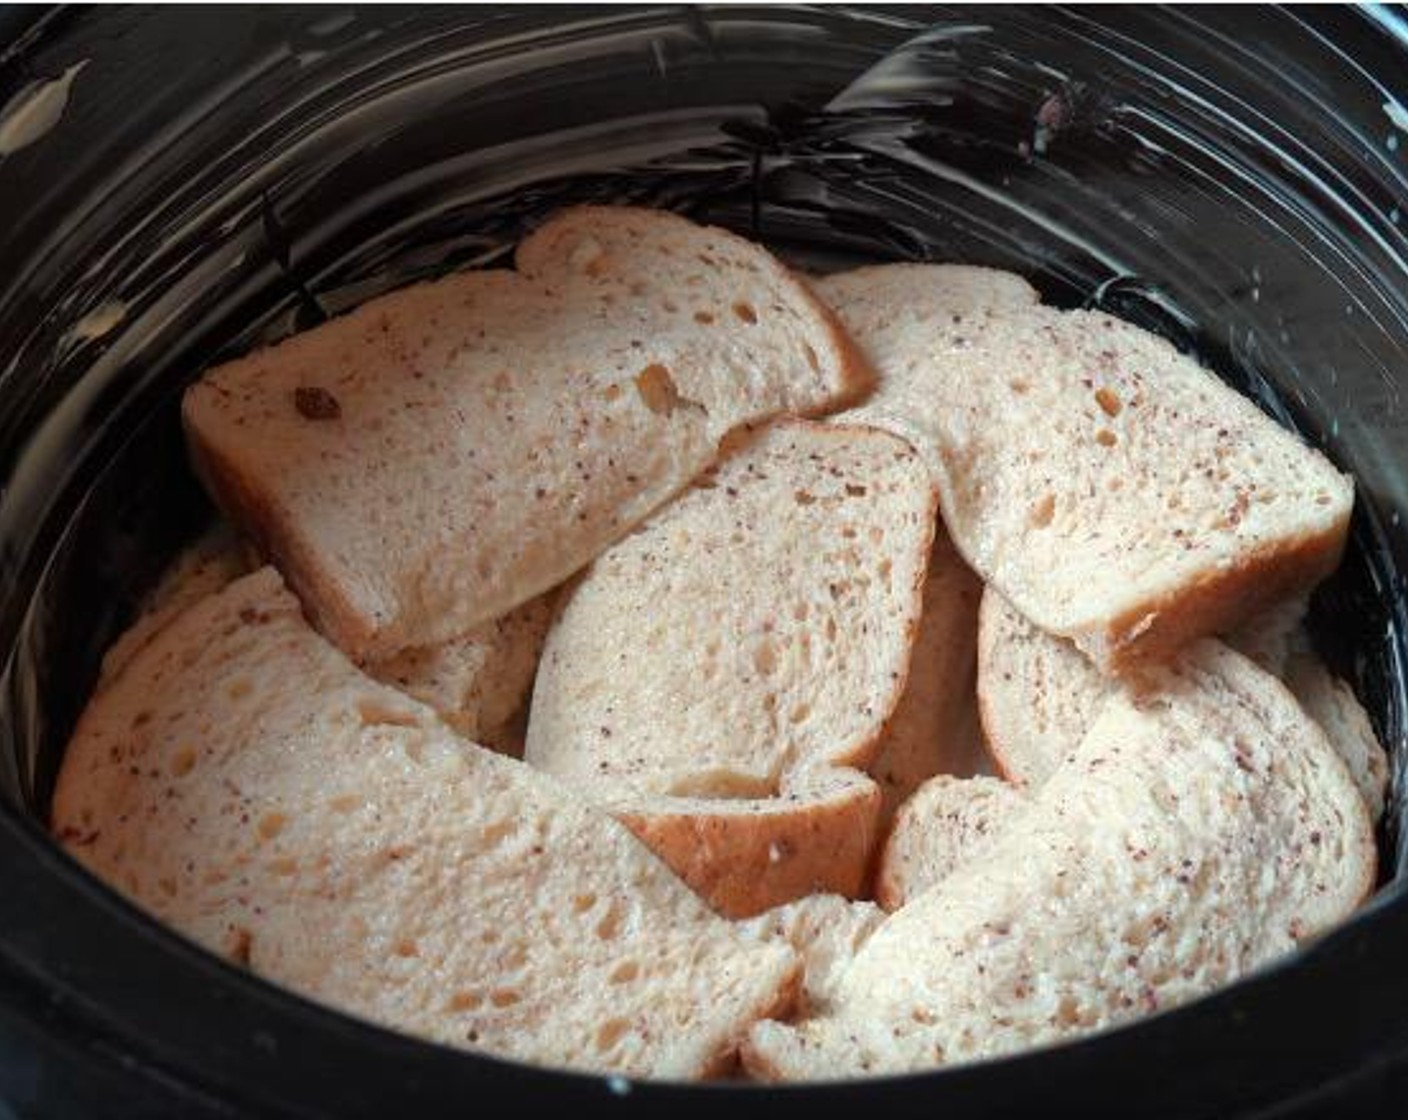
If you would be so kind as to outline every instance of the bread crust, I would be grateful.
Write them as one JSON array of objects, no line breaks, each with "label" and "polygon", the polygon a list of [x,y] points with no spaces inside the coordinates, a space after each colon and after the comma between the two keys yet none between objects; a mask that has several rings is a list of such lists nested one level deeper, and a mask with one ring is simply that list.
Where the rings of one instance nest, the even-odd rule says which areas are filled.
[{"label": "bread crust", "polygon": [[1165,663],[1193,640],[1214,631],[1228,632],[1279,601],[1304,595],[1339,567],[1347,541],[1350,517],[1348,510],[1323,532],[1257,548],[1225,571],[1209,570],[1190,583],[1153,600],[1138,605],[1110,620],[1104,627],[1065,634],[1107,675],[1138,678],[1141,671]]},{"label": "bread crust", "polygon": [[731,919],[749,918],[778,905],[816,893],[834,893],[853,899],[860,897],[876,836],[880,797],[878,786],[854,771],[836,788],[821,793],[802,788],[784,797],[740,803],[666,798],[634,809],[613,808],[613,814],[664,861],[717,912]]},{"label": "bread crust", "polygon": [[[695,225],[673,214],[631,207],[566,210],[519,246],[519,269],[469,272],[389,293],[315,330],[211,370],[188,390],[182,412],[193,460],[216,501],[283,571],[317,627],[359,663],[454,639],[557,584],[631,529],[716,460],[719,441],[739,426],[790,413],[823,414],[867,394],[875,374],[827,306],[762,248],[732,234]],[[646,290],[626,309],[616,276],[582,282],[570,252],[552,253],[555,234],[570,231],[590,243],[595,221],[641,247],[641,260],[622,256],[622,272],[646,267],[676,229],[728,258],[721,264],[705,253],[706,307],[691,318]],[[442,486],[419,509],[414,493],[403,502],[384,465],[391,456],[420,477],[437,470]],[[739,286],[775,310],[736,302],[733,313],[762,332],[748,349],[731,345],[721,317]],[[565,324],[582,330],[588,359],[531,342]],[[503,452],[505,431],[523,432],[527,458]],[[525,492],[534,513],[511,518],[506,511]],[[570,447],[553,436],[565,424],[579,433]],[[303,378],[339,386],[337,395]]]}]

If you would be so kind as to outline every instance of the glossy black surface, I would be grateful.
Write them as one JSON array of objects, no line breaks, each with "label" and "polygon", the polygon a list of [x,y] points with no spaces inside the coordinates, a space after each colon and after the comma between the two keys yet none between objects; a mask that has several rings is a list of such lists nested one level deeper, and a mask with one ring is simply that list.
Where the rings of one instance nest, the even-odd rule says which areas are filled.
[{"label": "glossy black surface", "polygon": [[[107,646],[144,588],[207,513],[183,462],[175,409],[181,388],[203,365],[422,275],[497,261],[526,227],[559,204],[588,198],[658,202],[755,234],[808,268],[887,258],[965,260],[1021,270],[1055,303],[1100,305],[1174,337],[1357,475],[1359,499],[1351,558],[1315,604],[1315,635],[1334,664],[1352,677],[1402,766],[1408,425],[1403,395],[1408,339],[1408,175],[1391,106],[1408,104],[1408,48],[1385,16],[1345,9],[729,9],[88,9],[0,17],[0,115],[79,62],[59,122],[28,146],[0,158],[0,772],[0,1041],[27,1058],[0,1064],[0,1087],[33,1110],[124,1113],[128,1090],[160,1110],[307,1114],[459,1111],[494,1098],[717,1113],[722,1108],[814,1111],[818,1104],[965,1117],[1038,1107],[1116,1115],[1232,1115],[1352,1090],[1364,1101],[1390,1091],[1408,1044],[1408,911],[1393,881],[1367,911],[1310,951],[1232,990],[1109,1036],[1007,1062],[888,1082],[779,1091],[627,1085],[531,1070],[425,1046],[343,1020],[248,979],[151,925],[49,846],[41,825],[60,752]],[[1386,881],[1396,866],[1404,801],[1397,791],[1385,840]]]}]

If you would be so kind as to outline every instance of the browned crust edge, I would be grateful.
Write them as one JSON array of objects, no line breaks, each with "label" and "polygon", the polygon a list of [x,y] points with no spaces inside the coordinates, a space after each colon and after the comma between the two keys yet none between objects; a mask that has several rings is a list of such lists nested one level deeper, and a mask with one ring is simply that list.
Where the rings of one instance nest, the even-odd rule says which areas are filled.
[{"label": "browned crust edge", "polygon": [[738,803],[739,810],[730,811],[729,801],[706,806],[663,798],[649,807],[613,809],[613,814],[717,912],[731,919],[752,917],[774,907],[814,893],[837,893],[853,899],[861,894],[876,836],[880,796],[878,786],[866,779],[822,799],[789,801],[781,799]]},{"label": "browned crust edge", "polygon": [[1141,669],[1165,663],[1193,640],[1213,633],[1229,631],[1276,602],[1308,591],[1339,567],[1346,543],[1351,509],[1322,532],[1267,543],[1225,571],[1212,570],[1154,600],[1137,605],[1100,626],[1065,634],[1108,676],[1137,678]]}]

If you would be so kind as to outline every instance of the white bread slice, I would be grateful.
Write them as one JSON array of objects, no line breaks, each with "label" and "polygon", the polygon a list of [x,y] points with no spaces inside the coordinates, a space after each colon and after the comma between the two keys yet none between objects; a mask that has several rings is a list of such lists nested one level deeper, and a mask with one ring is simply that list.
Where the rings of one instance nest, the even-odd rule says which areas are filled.
[{"label": "white bread slice", "polygon": [[1308,716],[1317,723],[1345,762],[1367,804],[1371,816],[1376,823],[1382,818],[1386,806],[1389,768],[1387,755],[1374,730],[1368,715],[1347,682],[1333,675],[1306,643],[1290,656],[1284,674],[1284,680]]},{"label": "white bread slice", "polygon": [[924,586],[922,610],[905,689],[897,704],[870,772],[882,789],[881,826],[886,829],[901,804],[925,781],[937,774],[973,775],[982,764],[985,754],[977,711],[976,682],[976,646],[978,607],[983,586],[957,553],[941,526],[936,531]]},{"label": "white bread slice", "polygon": [[190,606],[250,571],[254,565],[250,551],[225,521],[218,520],[172,562],[140,606],[137,618],[104,655],[97,687],[101,689],[120,672],[123,667],[168,624]]},{"label": "white bread slice", "polygon": [[887,911],[895,911],[978,856],[1017,820],[1029,801],[1022,791],[1008,782],[996,778],[939,776],[924,783],[900,808],[879,859],[876,881],[876,901]]},{"label": "white bread slice", "polygon": [[629,537],[604,552],[570,591],[547,642],[532,698],[525,759],[564,778],[626,821],[721,913],[743,917],[816,890],[853,895],[863,883],[880,798],[872,780],[855,771],[872,764],[885,725],[904,687],[935,523],[935,494],[927,472],[908,443],[878,429],[783,421],[739,440],[719,466]]},{"label": "white bread slice", "polygon": [[990,588],[984,591],[979,614],[978,657],[978,697],[984,735],[1000,774],[1019,788],[1034,792],[1052,775],[1064,758],[1081,743],[1109,693],[1118,690],[1071,642],[1047,634],[1027,620],[998,593]]},{"label": "white bread slice", "polygon": [[1300,652],[1308,652],[1310,647],[1304,624],[1308,609],[1308,599],[1300,596],[1271,605],[1222,638],[1228,644],[1254,661],[1269,673],[1283,679],[1293,656]]},{"label": "white bread slice", "polygon": [[1228,631],[1273,602],[1305,592],[1336,567],[1343,548],[1353,499],[1352,483],[1326,460],[1168,342],[1106,314],[1008,305],[943,331],[931,327],[950,307],[952,285],[919,283],[911,265],[878,301],[866,292],[880,281],[874,269],[827,279],[819,286],[882,377],[862,415],[905,435],[926,456],[940,485],[944,524],[972,567],[1041,629],[1070,639],[1107,674],[1127,672],[1142,661],[1162,659],[1195,637]]},{"label": "white bread slice", "polygon": [[[1028,791],[1037,788],[1081,741],[1113,686],[1069,643],[1041,632],[989,589],[980,608],[979,659],[979,699],[984,728],[994,758],[1005,778]],[[1293,603],[1277,605],[1228,639],[1228,643],[1283,680],[1309,717],[1319,725],[1354,777],[1375,821],[1381,816],[1386,800],[1388,760],[1363,709],[1347,684],[1332,676],[1314,652],[1300,622],[1305,606]]]},{"label": "white bread slice", "polygon": [[351,1014],[447,1044],[557,1066],[676,1078],[702,1076],[727,1064],[746,1025],[765,1011],[785,1014],[799,966],[791,950],[749,939],[710,911],[626,830],[546,775],[458,739],[424,706],[367,678],[309,627],[276,573],[267,567],[193,606],[159,634],[87,708],[65,757],[54,804],[53,827],[71,854],[158,919],[265,977]]},{"label": "white bread slice", "polygon": [[506,615],[477,626],[466,635],[435,646],[410,649],[364,667],[371,677],[404,691],[436,710],[447,723],[467,738],[502,753],[517,757],[522,754],[528,698],[554,609],[554,592],[548,592],[510,610]]},{"label": "white bread slice", "polygon": [[890,916],[865,942],[838,981],[830,1013],[796,1025],[758,1023],[744,1049],[745,1067],[758,1076],[792,1080],[898,1073],[999,1055],[1084,1034],[1188,1001],[1276,959],[1348,916],[1373,884],[1376,854],[1369,817],[1343,763],[1279,682],[1235,652],[1211,640],[1197,643],[1161,679],[1157,696],[1138,708],[1123,694],[1112,696],[1080,748],[1043,786],[1017,824],[953,874]]},{"label": "white bread slice", "polygon": [[739,930],[759,940],[776,940],[793,947],[803,962],[802,998],[798,1007],[798,1015],[820,1014],[830,1007],[837,979],[863,943],[884,919],[884,912],[872,902],[851,900],[836,894],[812,894],[737,923]]},{"label": "white bread slice", "polygon": [[701,227],[669,213],[631,208],[585,208],[567,211],[520,245],[518,269],[466,273],[392,292],[306,333],[209,371],[187,391],[182,410],[193,460],[215,498],[283,572],[320,630],[359,662],[457,638],[556,585],[672,496],[714,460],[719,442],[735,426],[785,412],[824,412],[869,389],[870,375],[826,309],[766,251],[724,231]]},{"label": "white bread slice", "polygon": [[[526,705],[553,607],[551,592],[440,646],[412,649],[363,667],[368,674],[423,701],[465,737],[499,752],[519,757],[522,752]],[[133,654],[182,611],[259,566],[253,550],[239,539],[227,522],[219,521],[175,560],[144,604],[138,619],[105,654],[99,688],[118,672]]]},{"label": "white bread slice", "polygon": [[1232,646],[1283,680],[1304,710],[1322,729],[1347,765],[1367,803],[1374,822],[1381,820],[1387,800],[1388,759],[1366,712],[1348,683],[1333,675],[1317,655],[1304,624],[1309,604],[1303,600],[1292,600],[1269,609],[1226,639]]}]

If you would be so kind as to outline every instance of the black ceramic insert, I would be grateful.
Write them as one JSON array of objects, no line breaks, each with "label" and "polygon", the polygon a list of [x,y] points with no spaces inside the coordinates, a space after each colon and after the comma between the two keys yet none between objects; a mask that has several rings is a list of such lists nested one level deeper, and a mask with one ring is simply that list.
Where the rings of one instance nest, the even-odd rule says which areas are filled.
[{"label": "black ceramic insert", "polygon": [[[545,1072],[430,1047],[343,1019],[250,979],[156,927],[56,851],[42,829],[59,757],[107,647],[162,567],[210,515],[184,463],[176,410],[182,388],[203,367],[418,278],[501,262],[520,235],[557,206],[581,200],[656,203],[754,235],[805,269],[891,259],[968,261],[1021,271],[1058,305],[1102,307],[1173,338],[1358,478],[1352,553],[1313,606],[1313,634],[1332,665],[1355,682],[1400,770],[1404,755],[1408,444],[1408,29],[1392,9],[730,8],[123,8],[0,13],[0,900],[0,1092],[31,1111],[128,1114],[133,1101],[170,1114],[376,1115],[470,1111],[508,1093],[520,1104],[709,1113],[736,1108],[813,1114],[819,1105],[963,1118],[1039,1107],[1092,1114],[1233,1116],[1346,1092],[1385,1094],[1408,1044],[1408,909],[1396,880],[1405,801],[1395,780],[1379,898],[1342,931],[1258,977],[1182,1010],[1074,1046],[932,1075],[819,1089],[651,1086]],[[38,96],[58,111],[29,142],[6,149],[6,122]]]}]

